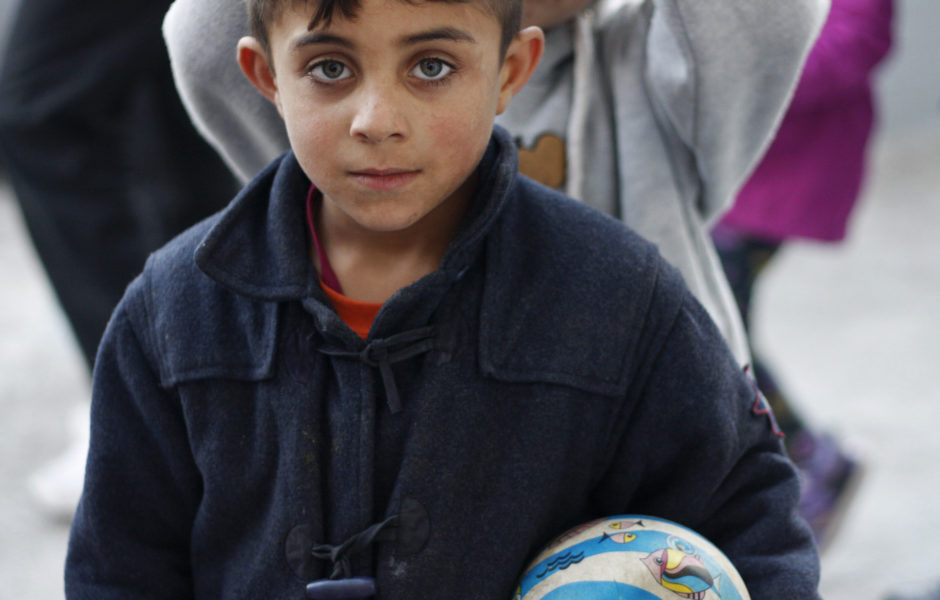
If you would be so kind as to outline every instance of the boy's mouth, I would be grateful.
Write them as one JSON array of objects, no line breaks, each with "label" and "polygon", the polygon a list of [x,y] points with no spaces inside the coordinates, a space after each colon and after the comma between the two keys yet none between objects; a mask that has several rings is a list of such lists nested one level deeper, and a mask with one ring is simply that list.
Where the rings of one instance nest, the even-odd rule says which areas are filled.
[{"label": "boy's mouth", "polygon": [[352,178],[362,185],[371,189],[381,191],[388,191],[397,189],[405,186],[414,180],[420,172],[419,170],[395,169],[367,169],[363,170],[351,171],[349,173]]}]

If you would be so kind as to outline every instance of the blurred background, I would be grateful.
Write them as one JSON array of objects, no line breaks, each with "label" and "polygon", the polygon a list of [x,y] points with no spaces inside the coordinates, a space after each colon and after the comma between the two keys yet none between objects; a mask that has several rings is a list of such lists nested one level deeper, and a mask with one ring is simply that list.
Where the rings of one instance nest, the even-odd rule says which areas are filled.
[{"label": "blurred background", "polygon": [[[836,434],[862,456],[867,474],[840,532],[823,557],[822,595],[829,600],[883,599],[892,591],[912,596],[940,586],[940,462],[940,436],[934,434],[940,415],[940,268],[940,3],[935,0],[898,0],[895,49],[877,80],[881,115],[865,190],[845,244],[789,243],[762,279],[754,321],[755,343],[774,366],[795,404],[805,408],[813,424]],[[58,600],[63,597],[61,575],[69,524],[50,519],[33,504],[25,483],[32,472],[67,447],[74,406],[87,396],[89,384],[83,361],[23,227],[22,218],[4,177],[0,177],[0,600]],[[0,0],[0,39],[6,29],[13,0]]]}]

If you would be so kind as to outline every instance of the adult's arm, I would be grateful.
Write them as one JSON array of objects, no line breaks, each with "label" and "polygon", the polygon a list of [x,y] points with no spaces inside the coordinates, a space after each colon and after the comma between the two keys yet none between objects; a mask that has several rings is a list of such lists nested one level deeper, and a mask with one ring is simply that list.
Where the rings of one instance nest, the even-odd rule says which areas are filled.
[{"label": "adult's arm", "polygon": [[197,129],[219,153],[234,172],[244,183],[252,178],[273,159],[288,149],[289,144],[283,123],[274,106],[255,89],[242,74],[236,63],[236,46],[239,39],[249,33],[246,11],[242,0],[176,0],[167,13],[162,26],[174,77],[181,98]]},{"label": "adult's arm", "polygon": [[766,149],[791,98],[805,60],[822,26],[829,7],[829,0],[652,0],[652,12],[647,49],[646,76],[652,99],[665,121],[664,125],[692,152],[699,177],[699,188],[696,192],[696,207],[706,221],[712,221],[730,206],[737,190]]}]

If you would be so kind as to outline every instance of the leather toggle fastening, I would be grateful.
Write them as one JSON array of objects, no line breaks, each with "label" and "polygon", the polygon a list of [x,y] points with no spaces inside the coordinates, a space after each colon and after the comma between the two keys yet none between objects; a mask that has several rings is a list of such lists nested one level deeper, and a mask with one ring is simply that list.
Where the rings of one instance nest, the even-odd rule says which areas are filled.
[{"label": "leather toggle fastening", "polygon": [[333,566],[329,579],[319,580],[308,584],[306,588],[306,597],[312,600],[353,599],[369,598],[376,593],[375,579],[368,577],[359,577],[353,578],[350,557],[372,548],[373,543],[383,530],[396,527],[400,516],[395,515],[385,520],[371,526],[365,530],[352,536],[339,545],[321,544],[314,546],[311,553],[317,559],[330,561]]},{"label": "leather toggle fastening", "polygon": [[329,577],[309,583],[306,587],[306,597],[311,600],[354,599],[368,598],[376,594],[377,585],[372,577],[352,577],[351,557],[370,550],[376,542],[397,542],[398,555],[404,557],[416,554],[424,548],[430,537],[430,520],[427,511],[415,498],[402,498],[399,513],[352,536],[339,545],[315,544],[311,536],[313,529],[309,524],[300,525],[291,530],[285,544],[286,558],[294,572],[303,579],[313,577],[315,573],[322,573],[318,565],[323,561],[328,561],[332,567]]},{"label": "leather toggle fastening", "polygon": [[372,367],[378,367],[381,375],[386,395],[386,401],[392,414],[396,414],[402,411],[402,404],[392,370],[392,365],[430,351],[434,346],[434,328],[430,326],[407,331],[387,338],[373,340],[360,352],[353,352],[322,347],[319,351],[330,356],[348,358],[355,358]]}]

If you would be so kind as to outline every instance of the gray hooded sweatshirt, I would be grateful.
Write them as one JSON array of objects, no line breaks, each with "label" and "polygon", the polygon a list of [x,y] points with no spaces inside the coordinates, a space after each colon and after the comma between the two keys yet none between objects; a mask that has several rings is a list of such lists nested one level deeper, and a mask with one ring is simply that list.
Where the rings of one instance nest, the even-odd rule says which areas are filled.
[{"label": "gray hooded sweatshirt", "polygon": [[[769,143],[792,94],[803,63],[826,16],[829,0],[602,0],[574,20],[547,31],[546,54],[532,78],[497,121],[517,138],[522,172],[618,218],[659,247],[663,256],[680,270],[687,284],[715,321],[738,360],[746,365],[749,355],[744,328],[708,233],[708,228],[732,202],[736,192]],[[243,180],[248,180],[289,146],[283,123],[273,106],[242,76],[234,59],[237,40],[248,33],[247,17],[241,0],[176,0],[165,17],[164,32],[178,89],[197,128]]]}]

